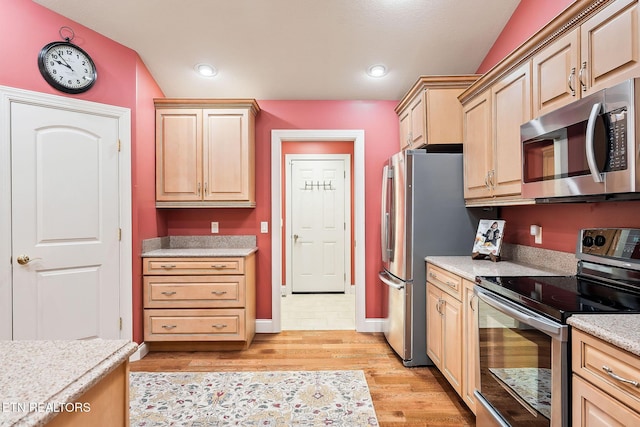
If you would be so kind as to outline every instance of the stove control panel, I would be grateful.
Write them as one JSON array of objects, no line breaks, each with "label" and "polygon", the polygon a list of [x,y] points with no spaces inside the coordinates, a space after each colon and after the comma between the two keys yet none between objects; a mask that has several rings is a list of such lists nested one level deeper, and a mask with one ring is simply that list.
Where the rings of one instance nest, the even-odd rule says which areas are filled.
[{"label": "stove control panel", "polygon": [[598,229],[585,229],[581,230],[577,250],[578,254],[585,254],[597,256],[616,258],[624,260],[633,260],[640,261],[640,229],[618,228],[600,228]]}]

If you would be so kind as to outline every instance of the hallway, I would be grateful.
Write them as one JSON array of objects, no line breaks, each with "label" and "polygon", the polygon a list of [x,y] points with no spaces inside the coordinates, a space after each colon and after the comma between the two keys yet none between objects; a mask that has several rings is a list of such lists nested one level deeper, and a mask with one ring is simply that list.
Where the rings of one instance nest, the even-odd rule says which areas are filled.
[{"label": "hallway", "polygon": [[281,298],[281,326],[283,331],[290,330],[355,330],[355,294],[290,294]]}]

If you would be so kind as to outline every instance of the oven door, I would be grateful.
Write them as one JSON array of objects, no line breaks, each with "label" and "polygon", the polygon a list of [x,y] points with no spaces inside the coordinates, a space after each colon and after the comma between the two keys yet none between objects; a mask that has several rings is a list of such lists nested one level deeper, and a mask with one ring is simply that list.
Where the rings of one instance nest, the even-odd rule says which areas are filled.
[{"label": "oven door", "polygon": [[568,426],[569,414],[568,390],[570,381],[568,367],[568,328],[476,285],[475,292],[478,297],[480,376],[480,389],[475,393],[480,406],[477,426]]}]

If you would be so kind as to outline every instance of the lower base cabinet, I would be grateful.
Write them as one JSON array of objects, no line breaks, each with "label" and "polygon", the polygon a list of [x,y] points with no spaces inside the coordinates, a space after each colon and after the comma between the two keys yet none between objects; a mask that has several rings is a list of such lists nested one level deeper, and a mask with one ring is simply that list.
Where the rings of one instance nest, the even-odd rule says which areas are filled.
[{"label": "lower base cabinet", "polygon": [[571,337],[572,353],[572,425],[577,427],[596,426],[640,426],[640,389],[637,385],[640,380],[640,360],[637,356],[574,328]]},{"label": "lower base cabinet", "polygon": [[143,270],[144,308],[144,339],[151,349],[160,350],[190,350],[245,349],[249,347],[255,335],[256,302],[255,297],[255,253],[245,257],[192,258],[145,258]]}]

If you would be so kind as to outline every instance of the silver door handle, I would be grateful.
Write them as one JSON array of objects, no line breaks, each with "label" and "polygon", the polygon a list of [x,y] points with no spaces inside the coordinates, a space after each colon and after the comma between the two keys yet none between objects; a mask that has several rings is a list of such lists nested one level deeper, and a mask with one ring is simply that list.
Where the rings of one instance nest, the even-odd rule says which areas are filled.
[{"label": "silver door handle", "polygon": [[399,290],[405,289],[403,284],[397,284],[391,281],[386,277],[388,275],[384,272],[379,272],[379,279],[385,284],[390,287]]},{"label": "silver door handle", "polygon": [[295,234],[293,235],[294,243],[297,243],[297,240],[301,237],[297,234]]}]

